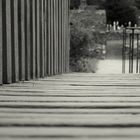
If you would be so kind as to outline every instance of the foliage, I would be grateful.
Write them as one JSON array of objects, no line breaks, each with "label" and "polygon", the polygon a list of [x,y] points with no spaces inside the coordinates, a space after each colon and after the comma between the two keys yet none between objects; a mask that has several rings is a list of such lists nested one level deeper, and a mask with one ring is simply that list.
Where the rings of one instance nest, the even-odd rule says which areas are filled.
[{"label": "foliage", "polygon": [[90,72],[95,73],[97,69],[97,64],[98,60],[97,59],[87,58],[80,58],[75,64],[74,59],[71,59],[70,63],[71,61],[71,66],[70,64],[71,68],[72,73],[73,71],[76,72]]},{"label": "foliage", "polygon": [[102,9],[104,6],[105,0],[87,0],[87,4],[90,5],[97,5]]},{"label": "foliage", "polygon": [[84,57],[88,56],[89,53],[87,47],[90,40],[89,38],[90,38],[89,34],[88,33],[84,28],[73,25],[72,24],[71,31],[71,40],[70,44],[71,42],[71,47],[70,56],[71,58],[75,58],[76,62],[80,57]]},{"label": "foliage", "polygon": [[71,10],[71,39],[70,58],[70,66],[72,71],[80,72],[78,71],[86,72],[88,71],[95,72],[95,69],[96,65],[93,66],[94,62],[93,65],[90,60],[97,57],[96,49],[97,43],[101,43],[102,42],[98,40],[102,40],[99,32],[100,30],[105,29],[105,15],[100,15],[96,14],[96,11],[92,9],[92,10],[87,9],[84,11],[79,12],[78,10]]},{"label": "foliage", "polygon": [[114,20],[115,21],[119,21],[121,25],[122,24],[125,25],[127,23],[130,21],[131,21],[133,25],[137,23],[137,8],[136,8],[134,0],[117,0],[119,1],[115,0],[106,0],[105,4],[105,8],[107,12],[107,22],[108,24],[112,24]]},{"label": "foliage", "polygon": [[140,0],[135,0],[135,4],[138,9],[140,9]]},{"label": "foliage", "polygon": [[70,8],[73,9],[78,9],[80,5],[80,0],[70,0]]}]

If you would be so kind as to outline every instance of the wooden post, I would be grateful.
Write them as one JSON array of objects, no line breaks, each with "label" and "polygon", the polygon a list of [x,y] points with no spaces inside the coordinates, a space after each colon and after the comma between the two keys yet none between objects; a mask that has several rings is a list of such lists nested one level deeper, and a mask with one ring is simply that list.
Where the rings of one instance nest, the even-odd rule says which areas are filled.
[{"label": "wooden post", "polygon": [[57,60],[59,60],[58,55],[58,45],[59,47],[58,43],[59,45],[58,34],[58,17],[59,19],[58,10],[58,3],[59,5],[58,0],[56,0],[56,9],[55,7],[56,10],[55,11],[56,15],[55,13],[56,17],[56,74],[58,74],[59,61]]},{"label": "wooden post", "polygon": [[47,74],[50,75],[51,73],[51,0],[46,1],[48,2],[47,5],[47,13],[48,17],[47,15],[48,19],[47,26],[48,24],[47,29],[47,37],[48,41],[47,46]]},{"label": "wooden post", "polygon": [[40,0],[36,0],[36,64],[37,62],[36,69],[36,75],[38,79],[40,76]]},{"label": "wooden post", "polygon": [[12,61],[11,46],[11,0],[5,0],[1,1],[3,2],[2,6],[3,4],[3,82],[6,83],[11,83],[12,81]]},{"label": "wooden post", "polygon": [[65,31],[64,33],[65,29],[65,21],[64,17],[65,13],[64,8],[65,4],[64,6],[64,0],[62,0],[62,48],[63,46],[62,52],[63,50],[62,55],[62,62],[63,66],[62,64],[63,70],[62,72],[65,73]]},{"label": "wooden post", "polygon": [[35,36],[36,38],[35,25],[35,21],[36,23],[35,18],[35,0],[31,0],[31,26],[30,24],[31,32],[31,78],[34,79],[36,78],[36,49],[35,51],[36,47],[35,49],[36,44],[36,40]]},{"label": "wooden post", "polygon": [[25,79],[25,0],[17,0],[19,1],[18,3],[19,11],[18,15],[19,19],[18,30],[19,33],[18,34],[19,38],[18,36],[19,42],[19,79],[22,81],[26,80]]},{"label": "wooden post", "polygon": [[47,11],[48,13],[47,8],[47,4],[48,4],[46,0],[44,0],[44,75],[47,76],[47,44],[48,46],[47,42],[48,44],[47,31],[47,21],[48,23],[47,18],[48,18],[47,15],[48,17],[47,13],[48,15]]},{"label": "wooden post", "polygon": [[54,40],[53,49],[54,47],[53,56],[53,61],[54,59],[53,63],[54,61],[53,74],[56,74],[57,65],[57,61],[56,63],[57,59],[57,47],[56,36],[57,38],[56,33],[57,35],[56,30],[57,30],[56,27],[57,26],[56,19],[56,0],[53,0],[53,36]]},{"label": "wooden post", "polygon": [[51,38],[51,49],[50,47],[51,51],[50,50],[51,53],[51,75],[52,75],[55,73],[53,72],[54,68],[54,27],[53,23],[54,25],[54,20],[53,15],[54,17],[54,12],[53,8],[54,0],[51,0],[51,7],[50,5],[51,9],[51,19],[50,17],[51,23],[51,36],[50,34]]},{"label": "wooden post", "polygon": [[66,3],[67,0],[62,1],[64,2],[64,8],[63,6],[64,10],[64,73],[66,73],[67,59],[67,43],[66,38],[67,40],[67,35],[66,28],[67,20],[66,13],[67,15],[66,10],[67,10]]},{"label": "wooden post", "polygon": [[59,74],[63,73],[62,72],[62,15],[61,17],[62,12],[62,8],[61,5],[62,7],[61,3],[62,5],[62,0],[57,1],[59,2],[58,11],[59,9],[58,13],[59,13],[58,17],[59,15],[59,25],[58,23],[59,27],[58,35],[59,33],[58,40],[59,40],[58,45],[59,45],[58,48],[58,54],[59,60],[58,58],[59,62]]},{"label": "wooden post", "polygon": [[12,81],[15,82],[19,81],[19,56],[18,54],[19,50],[18,46],[19,48],[18,39],[18,0],[14,0],[12,1],[11,2],[11,10],[12,8],[11,12],[12,22],[11,20],[12,28],[12,35],[13,33],[12,38]]},{"label": "wooden post", "polygon": [[42,79],[44,76],[44,7],[43,3],[44,5],[44,0],[40,0],[40,50],[41,48],[40,53],[40,60],[41,74]]},{"label": "wooden post", "polygon": [[3,67],[2,62],[3,58],[2,60],[2,49],[3,51],[2,46],[3,46],[2,43],[3,42],[2,39],[2,0],[0,0],[0,84],[4,83],[3,82],[2,75],[2,67]]},{"label": "wooden post", "polygon": [[25,63],[26,65],[25,66],[26,78],[25,76],[26,80],[30,80],[31,77],[30,72],[30,68],[31,62],[30,64],[31,60],[30,54],[31,48],[31,30],[30,26],[31,20],[30,5],[31,0],[30,2],[30,0],[25,0],[25,5],[26,3],[25,8],[26,18],[26,22],[25,26],[26,28],[25,43],[26,43],[25,48],[25,61],[26,59]]},{"label": "wooden post", "polygon": [[70,37],[69,39],[70,34],[68,33],[70,33],[70,29],[69,24],[70,26],[69,22],[70,24],[69,17],[69,0],[66,0],[66,71],[68,74],[69,70],[69,58],[70,44]]}]

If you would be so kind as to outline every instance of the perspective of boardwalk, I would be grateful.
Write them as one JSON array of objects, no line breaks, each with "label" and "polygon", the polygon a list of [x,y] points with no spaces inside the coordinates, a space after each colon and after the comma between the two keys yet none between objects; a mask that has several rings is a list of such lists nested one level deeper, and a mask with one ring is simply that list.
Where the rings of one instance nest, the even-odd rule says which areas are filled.
[{"label": "perspective of boardwalk", "polygon": [[41,79],[37,81],[32,81],[21,83],[6,85],[0,87],[0,140],[47,140],[94,140],[140,140],[140,75],[123,75],[119,74],[113,75],[102,75],[86,73],[72,73],[59,76],[49,77],[45,79]]}]

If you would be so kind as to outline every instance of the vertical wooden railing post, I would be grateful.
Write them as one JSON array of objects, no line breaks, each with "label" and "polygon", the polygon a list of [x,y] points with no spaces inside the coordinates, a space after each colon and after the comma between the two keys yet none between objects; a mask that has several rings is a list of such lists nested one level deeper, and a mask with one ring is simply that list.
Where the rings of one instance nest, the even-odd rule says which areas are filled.
[{"label": "vertical wooden railing post", "polygon": [[68,6],[68,0],[0,0],[0,84],[27,80],[53,75],[60,74],[64,73],[68,71],[69,59],[69,33]]},{"label": "vertical wooden railing post", "polygon": [[44,77],[44,7],[43,3],[44,5],[44,0],[40,0],[40,61],[41,73],[41,77]]},{"label": "vertical wooden railing post", "polygon": [[57,4],[56,6],[56,0],[53,0],[53,36],[54,40],[53,38],[54,42],[53,47],[54,48],[53,55],[54,61],[53,74],[56,74],[57,64],[57,47],[56,49],[57,45],[56,42],[57,44],[56,39],[57,36],[56,33],[57,35],[56,31],[57,29],[56,28],[57,24],[56,19],[56,8]]},{"label": "vertical wooden railing post", "polygon": [[47,20],[48,18],[47,22],[48,20],[47,27],[47,41],[48,39],[47,46],[47,75],[50,75],[51,73],[51,0],[48,0],[47,3],[47,18],[48,16]]},{"label": "vertical wooden railing post", "polygon": [[37,78],[41,77],[40,76],[40,0],[36,0],[36,59],[37,63],[36,61],[37,65],[36,70],[37,74]]},{"label": "vertical wooden railing post", "polygon": [[2,75],[2,66],[3,68],[2,59],[3,61],[2,56],[2,50],[3,52],[2,45],[3,47],[2,42],[3,42],[2,39],[2,27],[3,29],[2,24],[2,13],[3,15],[2,10],[2,0],[0,0],[0,86],[3,82]]},{"label": "vertical wooden railing post", "polygon": [[31,76],[30,74],[30,70],[31,66],[30,68],[31,62],[30,52],[31,50],[31,30],[30,26],[31,22],[31,15],[30,6],[31,2],[30,4],[31,1],[29,0],[25,0],[26,6],[25,7],[26,11],[25,9],[26,17],[26,24],[25,25],[26,29],[24,30],[26,30],[25,34],[26,32],[25,39],[26,44],[25,47],[25,61],[26,59],[25,64],[26,64],[25,67],[26,76],[26,80],[30,80]]},{"label": "vertical wooden railing post", "polygon": [[19,48],[18,35],[18,0],[12,0],[11,3],[11,18],[12,16],[11,21],[12,27],[11,25],[12,29],[11,27],[12,35],[12,81],[15,82],[19,81],[19,56],[18,54],[19,50],[18,46]]},{"label": "vertical wooden railing post", "polygon": [[66,72],[65,71],[65,55],[64,48],[65,50],[64,37],[64,8],[65,4],[64,6],[64,0],[62,0],[62,16],[61,14],[62,18],[62,73]]},{"label": "vertical wooden railing post", "polygon": [[67,0],[67,5],[66,3],[67,7],[67,11],[66,12],[67,16],[67,20],[66,18],[67,22],[67,28],[66,26],[67,31],[66,29],[67,35],[67,65],[66,68],[67,66],[66,72],[68,73],[69,71],[69,67],[70,63],[69,65],[70,58],[69,60],[70,56],[70,53],[69,55],[70,51],[70,0]]},{"label": "vertical wooden railing post", "polygon": [[19,77],[20,81],[24,81],[25,79],[25,0],[18,0],[19,13],[18,14],[19,19],[18,30],[19,34],[18,32],[19,47]]},{"label": "vertical wooden railing post", "polygon": [[59,2],[58,9],[59,17],[58,21],[59,19],[59,25],[58,23],[59,28],[58,33],[59,34],[58,37],[59,42],[58,45],[58,57],[59,63],[58,61],[59,65],[59,74],[63,73],[62,72],[62,15],[61,17],[62,11],[62,7],[61,6],[62,0],[57,1]]},{"label": "vertical wooden railing post", "polygon": [[48,13],[47,8],[47,4],[48,4],[46,0],[44,0],[44,75],[47,76],[47,45],[48,41],[47,34],[47,23],[48,21],[47,22],[48,14],[47,16]]},{"label": "vertical wooden railing post", "polygon": [[58,10],[58,3],[59,5],[58,0],[56,0],[56,6],[55,10],[56,8],[55,13],[55,15],[56,19],[55,17],[56,21],[56,34],[55,32],[56,36],[56,74],[58,74],[58,69],[59,63],[58,59],[59,61],[58,54],[58,46],[59,42],[58,37],[58,17],[59,19]]},{"label": "vertical wooden railing post", "polygon": [[54,30],[53,32],[54,28],[54,16],[53,18],[54,14],[53,6],[54,4],[54,0],[51,0],[51,7],[50,5],[51,9],[51,19],[50,17],[51,23],[51,30],[50,34],[51,38],[51,47],[50,45],[51,52],[50,50],[51,54],[51,75],[55,74],[53,73],[54,67]]},{"label": "vertical wooden railing post", "polygon": [[36,47],[35,49],[36,41],[36,40],[35,36],[36,38],[35,34],[36,36],[35,28],[35,0],[31,0],[31,9],[30,7],[31,13],[31,22],[30,26],[31,30],[31,78],[34,79],[36,78],[36,55],[35,53],[36,49],[35,51]]},{"label": "vertical wooden railing post", "polygon": [[11,83],[12,81],[12,61],[11,46],[11,0],[3,0],[3,5],[2,3],[3,7],[3,82],[6,83]]}]

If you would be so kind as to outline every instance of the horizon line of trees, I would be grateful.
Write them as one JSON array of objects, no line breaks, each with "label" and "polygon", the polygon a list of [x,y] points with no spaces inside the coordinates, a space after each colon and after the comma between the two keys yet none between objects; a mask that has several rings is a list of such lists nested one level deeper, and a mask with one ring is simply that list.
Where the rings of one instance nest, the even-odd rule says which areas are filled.
[{"label": "horizon line of trees", "polygon": [[[137,24],[138,24],[139,21],[138,16],[139,18],[140,4],[140,0],[87,0],[87,5],[97,5],[101,8],[106,10],[107,24],[113,24],[114,21],[119,21],[120,25],[124,25],[127,26],[127,24],[130,20],[132,23],[132,25]],[[71,0],[71,9],[78,9],[80,5],[81,1],[82,0]]]}]

